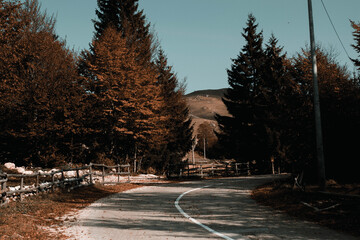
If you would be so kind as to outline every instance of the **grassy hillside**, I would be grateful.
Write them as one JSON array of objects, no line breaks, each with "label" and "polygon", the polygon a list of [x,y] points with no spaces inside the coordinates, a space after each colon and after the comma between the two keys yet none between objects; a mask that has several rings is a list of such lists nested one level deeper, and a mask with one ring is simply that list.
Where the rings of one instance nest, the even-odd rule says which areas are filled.
[{"label": "grassy hillside", "polygon": [[215,89],[203,90],[195,91],[185,96],[188,96],[186,97],[206,96],[218,98],[221,99],[219,98],[223,97],[227,90],[227,88],[222,88],[224,89]]},{"label": "grassy hillside", "polygon": [[206,90],[196,91],[187,95],[186,96],[187,102],[189,106],[190,114],[193,120],[194,128],[195,131],[194,134],[197,134],[197,132],[199,125],[205,122],[212,126],[214,130],[218,130],[217,122],[214,117],[216,113],[222,115],[229,115],[225,105],[224,104],[221,99],[226,91],[228,89],[219,89],[217,90]]},{"label": "grassy hillside", "polygon": [[193,119],[201,119],[214,120],[215,113],[222,115],[228,115],[227,109],[221,99],[225,93],[226,89],[220,89],[218,90],[206,90],[196,91],[187,95],[186,96],[189,107],[190,113]]}]

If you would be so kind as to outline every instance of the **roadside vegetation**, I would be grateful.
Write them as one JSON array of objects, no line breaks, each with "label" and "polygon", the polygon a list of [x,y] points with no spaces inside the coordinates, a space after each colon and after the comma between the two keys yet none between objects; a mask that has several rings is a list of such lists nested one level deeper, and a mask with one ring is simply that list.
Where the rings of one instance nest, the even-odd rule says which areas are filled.
[{"label": "roadside vegetation", "polygon": [[[217,151],[208,151],[218,153],[217,157],[233,158],[240,162],[251,162],[254,170],[260,173],[271,173],[273,164],[275,169],[281,169],[281,172],[290,172],[294,174],[304,174],[304,181],[312,183],[317,181],[317,163],[314,114],[311,54],[308,47],[304,47],[294,56],[288,56],[279,45],[279,41],[273,34],[266,43],[255,17],[250,14],[242,35],[245,43],[236,58],[232,59],[232,64],[228,71],[228,78],[229,88],[223,99],[230,116],[215,115],[220,128],[217,135],[219,140],[218,144],[214,146]],[[353,73],[349,71],[347,66],[338,61],[336,51],[327,49],[317,43],[316,52],[321,110],[326,173],[326,178],[349,182],[358,181],[358,172],[355,167],[359,154],[354,140],[360,135],[359,108],[360,100],[359,61],[354,59],[353,62],[357,69]],[[355,43],[353,47],[359,52],[360,37],[359,32],[359,26],[353,22],[349,22],[352,26]]]},{"label": "roadside vegetation", "polygon": [[139,187],[139,185],[127,183],[123,183],[125,184],[104,186],[100,185],[95,185],[79,188],[70,192],[66,190],[58,190],[52,193],[45,193],[30,197],[21,202],[18,201],[9,203],[9,204],[0,208],[0,240],[17,239],[37,239],[41,240],[56,239],[66,239],[66,236],[61,232],[61,228],[70,221],[75,221],[74,215],[77,211],[86,207],[97,200],[108,196],[112,194],[128,190]]},{"label": "roadside vegetation", "polygon": [[332,180],[327,182],[327,194],[319,192],[317,186],[307,186],[304,191],[294,185],[294,181],[286,180],[276,181],[259,187],[252,192],[252,198],[259,203],[270,207],[275,210],[280,211],[298,219],[309,221],[334,230],[340,231],[360,238],[360,184],[339,184]]},{"label": "roadside vegetation", "polygon": [[166,55],[153,33],[144,13],[139,7],[138,0],[127,0],[119,1],[99,0],[94,21],[94,39],[89,39],[90,47],[79,52],[69,49],[65,40],[58,36],[55,29],[56,21],[55,16],[49,16],[37,0],[0,0],[0,163],[12,162],[19,166],[28,166],[49,168],[72,164],[104,163],[108,165],[132,163],[136,160],[138,169],[155,171],[162,174],[168,171],[170,165],[175,165],[181,161],[192,145],[192,128],[187,106],[184,96],[185,86],[168,63]]},{"label": "roadside vegetation", "polygon": [[[110,165],[128,163],[142,172],[148,172],[164,174],[178,171],[187,153],[193,149],[202,155],[207,147],[208,157],[219,159],[234,159],[239,163],[249,163],[253,174],[263,174],[277,171],[304,175],[301,185],[316,183],[316,153],[314,117],[312,98],[311,64],[309,49],[303,46],[295,56],[287,56],[274,34],[266,42],[254,15],[250,14],[242,34],[245,43],[227,71],[229,85],[222,100],[228,110],[222,115],[216,114],[217,129],[215,133],[210,123],[200,124],[197,135],[193,133],[193,124],[185,98],[185,84],[173,71],[143,11],[139,7],[138,0],[98,0],[93,39],[89,39],[90,47],[79,52],[69,49],[65,41],[56,34],[56,18],[46,14],[37,0],[0,0],[0,164],[11,162],[18,166],[51,168],[74,164],[80,166],[92,162]],[[354,42],[352,46],[359,55],[352,60],[355,67],[353,72],[336,59],[336,53],[323,48],[320,44],[316,47],[327,178],[351,184],[360,182],[356,162],[359,158],[358,143],[360,132],[360,22],[350,21],[353,30]],[[75,192],[65,193],[60,191],[47,195],[39,195],[20,202],[14,202],[0,209],[0,239],[54,239],[45,227],[61,223],[60,217],[67,213],[84,207],[98,199],[137,186],[130,183],[112,187],[93,186],[82,188]],[[253,195],[258,201],[306,219],[311,219],[321,224],[343,230],[359,236],[359,202],[351,198],[325,195],[310,187],[304,191],[292,190],[292,184],[281,182],[258,189]],[[318,204],[340,205],[325,211],[316,211]],[[338,189],[343,185],[329,184],[329,191],[333,187]]]}]

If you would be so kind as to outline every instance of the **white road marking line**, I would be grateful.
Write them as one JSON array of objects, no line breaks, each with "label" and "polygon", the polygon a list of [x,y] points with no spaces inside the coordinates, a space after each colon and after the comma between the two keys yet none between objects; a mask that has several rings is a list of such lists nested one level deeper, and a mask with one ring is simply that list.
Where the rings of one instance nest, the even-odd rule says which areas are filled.
[{"label": "white road marking line", "polygon": [[201,223],[195,219],[191,217],[185,212],[183,210],[179,205],[179,201],[183,198],[182,197],[191,192],[195,191],[208,187],[212,186],[210,185],[208,185],[203,187],[190,190],[181,194],[176,200],[175,202],[175,206],[177,209],[184,217],[189,219],[189,220],[205,229],[211,233],[216,235],[224,239],[229,240],[235,240],[223,234],[216,231],[205,225]]}]

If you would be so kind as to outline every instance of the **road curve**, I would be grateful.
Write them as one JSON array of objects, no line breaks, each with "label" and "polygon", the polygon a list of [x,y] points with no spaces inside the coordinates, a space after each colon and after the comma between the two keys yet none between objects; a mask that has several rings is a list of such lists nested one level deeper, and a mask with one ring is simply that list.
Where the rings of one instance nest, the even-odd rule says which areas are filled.
[{"label": "road curve", "polygon": [[356,239],[315,225],[310,223],[296,220],[274,211],[266,207],[257,205],[249,196],[252,189],[272,179],[272,176],[256,176],[199,181],[144,187],[113,195],[107,198],[102,199],[83,210],[77,215],[77,222],[66,230],[71,239],[82,240],[97,239],[111,240],[124,239],[249,239],[293,239],[297,240],[322,239],[330,240],[345,239],[351,240]]}]

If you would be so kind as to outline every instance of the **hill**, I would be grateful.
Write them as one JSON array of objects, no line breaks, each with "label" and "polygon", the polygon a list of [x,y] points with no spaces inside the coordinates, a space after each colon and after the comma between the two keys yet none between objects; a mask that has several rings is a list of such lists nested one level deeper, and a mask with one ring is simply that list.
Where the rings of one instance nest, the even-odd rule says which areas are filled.
[{"label": "hill", "polygon": [[200,119],[215,120],[214,116],[216,113],[222,115],[228,115],[227,109],[221,99],[224,95],[227,89],[220,89],[216,90],[204,90],[196,91],[186,95],[187,102],[189,106],[190,114],[193,119]]},{"label": "hill", "polygon": [[[200,124],[205,124],[210,125],[213,130],[217,131],[219,130],[217,122],[215,119],[215,114],[225,115],[229,115],[229,114],[224,104],[221,99],[224,95],[227,89],[220,89],[216,90],[204,90],[196,91],[186,95],[186,99],[189,106],[190,115],[192,119],[194,126],[194,135],[197,135]],[[216,137],[214,133],[212,133],[213,137]]]},{"label": "hill", "polygon": [[203,90],[195,91],[191,93],[186,95],[186,97],[203,96],[213,97],[221,99],[223,97],[227,90],[227,88],[222,88],[224,89],[213,89]]}]

